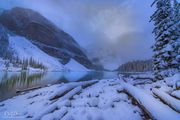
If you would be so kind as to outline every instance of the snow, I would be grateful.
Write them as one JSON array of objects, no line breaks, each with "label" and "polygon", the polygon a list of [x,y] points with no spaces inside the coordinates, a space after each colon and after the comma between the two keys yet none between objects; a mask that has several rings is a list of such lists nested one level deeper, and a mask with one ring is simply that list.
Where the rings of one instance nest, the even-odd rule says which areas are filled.
[{"label": "snow", "polygon": [[36,117],[36,114],[34,118],[33,119],[35,120],[43,118],[41,117],[43,116],[51,112],[52,112],[58,108],[59,108],[65,105],[67,103],[63,101],[70,98],[71,98],[71,97],[82,90],[82,87],[80,86],[78,87],[77,87],[72,90],[62,97],[57,101],[46,108],[39,113],[40,112],[36,113],[37,115]]},{"label": "snow", "polygon": [[170,94],[173,96],[179,99],[180,99],[180,90],[175,90],[177,91],[174,91]]},{"label": "snow", "polygon": [[67,112],[67,108],[63,108],[59,111],[56,111],[51,114],[48,114],[42,117],[42,120],[50,120],[59,119],[63,117]]},{"label": "snow", "polygon": [[90,71],[82,65],[78,63],[78,62],[73,59],[71,59],[70,62],[65,65],[66,68],[70,71]]},{"label": "snow", "polygon": [[[24,119],[28,118],[35,119],[39,118],[43,120],[51,120],[56,119],[69,120],[70,118],[76,120],[81,120],[79,119],[88,120],[90,119],[95,120],[99,119],[110,120],[108,119],[117,120],[121,119],[126,120],[142,120],[140,115],[141,111],[138,107],[131,104],[131,101],[126,94],[122,93],[118,93],[117,90],[121,90],[120,84],[118,80],[113,79],[111,80],[102,80],[97,83],[87,87],[88,88],[80,87],[85,85],[96,81],[97,80],[86,82],[77,82],[62,84],[55,85],[30,92],[13,98],[0,103],[0,118],[4,119],[10,116],[4,116],[4,112],[11,111],[16,111],[18,114],[18,116]],[[63,88],[63,86],[74,86],[74,88],[66,94],[60,98],[53,100],[48,99]],[[17,114],[11,117],[16,119]]]},{"label": "snow", "polygon": [[73,83],[72,85],[71,83],[67,85],[62,86],[61,89],[59,89],[51,95],[49,99],[52,99],[56,97],[56,96],[60,96],[66,92],[66,91],[70,91],[71,90],[75,87],[82,85],[83,86],[88,84],[92,84],[98,81],[94,80],[96,81],[93,80],[91,81],[87,82],[83,83],[85,82],[80,82],[77,84]]},{"label": "snow", "polygon": [[180,116],[180,114],[174,111],[170,108],[162,103],[156,99],[151,95],[147,93],[142,89],[140,89],[129,84],[125,83],[124,84],[124,89],[128,91],[131,95],[135,97],[136,100],[138,100],[138,102],[142,104],[150,113],[154,119],[161,120],[179,120]]},{"label": "snow", "polygon": [[173,86],[175,89],[180,81],[180,73],[178,73],[176,74],[171,77],[165,78],[165,80],[167,84],[167,85],[172,86]]},{"label": "snow", "polygon": [[[82,71],[91,71],[73,59],[69,60],[71,61],[65,65],[62,65],[58,60],[58,59],[51,56],[47,54],[37,47],[37,46],[30,42],[31,41],[25,38],[20,36],[10,36],[9,34],[9,47],[14,53],[14,57],[18,57],[21,60],[30,60],[31,58],[36,61],[34,62],[42,63],[47,69],[46,71]],[[7,67],[6,69],[5,62],[7,60],[3,60],[1,57],[0,60],[0,70],[3,71],[21,71],[22,69],[23,68],[14,67],[11,63],[7,70]],[[42,71],[42,70],[35,68],[29,67],[28,70],[31,71]]]},{"label": "snow", "polygon": [[19,68],[14,68],[12,64],[9,65],[8,69],[6,68],[5,63],[9,61],[7,60],[2,59],[4,58],[0,58],[0,71],[19,71],[21,69]]},{"label": "snow", "polygon": [[9,36],[9,43],[11,48],[21,60],[26,59],[30,59],[31,57],[36,61],[41,63],[47,67],[49,71],[54,70],[60,70],[62,71],[64,69],[63,66],[57,59],[50,56],[42,51],[37,47],[30,42],[30,41],[23,37],[17,36]]},{"label": "snow", "polygon": [[[58,60],[58,59],[51,56],[47,54],[41,50],[36,46],[30,42],[31,41],[23,37],[17,36],[10,36],[9,34],[9,46],[11,49],[15,54],[15,56],[22,60],[28,59],[32,59],[31,58],[37,62],[41,63],[49,69],[46,71],[89,71],[89,69],[88,69],[73,59],[69,60],[71,61],[65,65],[62,65]],[[4,63],[5,62],[1,57],[0,59],[0,70],[6,70]],[[11,67],[8,67],[8,71],[21,71],[21,68],[14,68],[13,66],[9,66]],[[32,71],[40,71],[40,69],[35,69],[30,67],[29,70]]]},{"label": "snow", "polygon": [[[38,120],[36,119],[47,120],[52,120],[56,119],[67,120],[97,120],[101,119],[106,120],[140,120],[145,119],[144,114],[141,108],[137,104],[133,104],[133,100],[124,90],[128,91],[135,99],[149,111],[155,119],[160,120],[179,120],[180,114],[174,110],[175,109],[179,110],[179,100],[167,94],[173,94],[174,96],[180,92],[175,88],[168,85],[170,84],[169,80],[174,81],[173,79],[177,78],[177,75],[174,76],[158,82],[148,83],[144,80],[144,84],[133,86],[137,81],[130,78],[125,78],[121,76],[120,75],[120,79],[114,78],[113,80],[112,78],[99,80],[94,80],[82,82],[76,82],[64,83],[50,86],[36,90],[27,92],[20,95],[4,101],[0,103],[0,119],[4,120],[10,118],[15,119],[17,118],[28,119]],[[155,97],[154,92],[166,100],[170,105],[175,107],[173,109]],[[15,112],[17,114],[7,115],[3,113]],[[125,79],[127,83],[122,82]]]},{"label": "snow", "polygon": [[172,97],[166,93],[162,91],[157,89],[153,89],[153,93],[155,93],[155,95],[159,96],[163,101],[172,107],[177,111],[180,112],[180,101]]}]

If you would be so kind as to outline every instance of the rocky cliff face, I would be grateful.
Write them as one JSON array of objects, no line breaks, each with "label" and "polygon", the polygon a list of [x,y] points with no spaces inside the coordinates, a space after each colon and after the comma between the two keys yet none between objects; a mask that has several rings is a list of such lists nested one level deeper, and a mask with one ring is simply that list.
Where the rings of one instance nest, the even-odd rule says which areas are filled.
[{"label": "rocky cliff face", "polygon": [[88,68],[93,68],[92,64],[88,58],[83,52],[80,47],[72,37],[59,28],[54,25],[54,24],[37,12],[30,9],[28,9],[16,7],[10,10],[3,11],[1,15],[0,16],[0,23],[10,31],[14,33],[15,34],[25,37],[31,41],[34,45],[38,46],[41,50],[50,55],[54,57],[58,58],[61,63],[65,64],[69,62],[72,57],[74,59],[78,62]]},{"label": "rocky cliff face", "polygon": [[10,59],[12,56],[12,52],[9,48],[9,44],[7,32],[5,28],[0,24],[0,58]]},{"label": "rocky cliff face", "polygon": [[8,45],[8,37],[5,31],[3,26],[1,24],[0,26],[0,57],[3,57],[4,51],[7,49]]}]

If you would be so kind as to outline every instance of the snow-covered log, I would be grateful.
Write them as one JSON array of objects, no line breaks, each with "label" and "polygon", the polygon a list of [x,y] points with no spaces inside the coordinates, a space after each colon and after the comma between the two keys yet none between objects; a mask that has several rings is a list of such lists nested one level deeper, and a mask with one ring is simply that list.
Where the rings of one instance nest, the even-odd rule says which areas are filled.
[{"label": "snow-covered log", "polygon": [[34,116],[33,120],[37,120],[41,119],[44,115],[48,114],[53,111],[60,108],[61,106],[67,104],[68,101],[66,100],[72,97],[74,95],[78,93],[83,89],[81,88],[83,87],[79,86],[75,88],[66,94],[66,95],[62,97],[58,100],[49,106],[45,109],[41,111],[41,112]]},{"label": "snow-covered log", "polygon": [[153,89],[153,93],[160,99],[169,106],[176,111],[180,113],[180,101],[172,97],[166,93],[157,89]]},{"label": "snow-covered log", "polygon": [[53,112],[53,113],[48,114],[44,116],[43,116],[41,120],[59,120],[63,118],[67,113],[68,112],[67,108],[64,108],[58,111]]},{"label": "snow-covered log", "polygon": [[34,87],[21,90],[20,89],[16,89],[16,93],[25,92],[37,89],[41,88],[41,86],[38,86]]},{"label": "snow-covered log", "polygon": [[78,86],[80,86],[85,87],[89,85],[89,86],[96,83],[97,82],[99,82],[97,80],[94,80],[90,81],[82,82],[70,83],[59,88],[59,90],[52,94],[49,98],[49,100],[53,100],[54,99],[59,98],[64,95],[70,91],[74,88]]},{"label": "snow-covered log", "polygon": [[161,120],[179,120],[180,116],[180,114],[171,109],[170,107],[162,103],[156,99],[151,95],[145,92],[145,91],[131,85],[124,82],[122,83],[124,87],[124,88],[131,96],[135,98],[140,105],[144,107],[143,108],[147,111],[148,111],[147,113],[152,119]]},{"label": "snow-covered log", "polygon": [[180,100],[180,90],[175,90],[177,91],[173,91],[171,94],[172,96]]}]

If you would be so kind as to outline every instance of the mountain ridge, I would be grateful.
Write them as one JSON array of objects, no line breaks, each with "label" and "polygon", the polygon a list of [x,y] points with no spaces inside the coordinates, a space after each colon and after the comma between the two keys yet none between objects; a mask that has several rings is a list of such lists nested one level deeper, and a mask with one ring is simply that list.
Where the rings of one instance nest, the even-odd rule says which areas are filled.
[{"label": "mountain ridge", "polygon": [[59,28],[57,27],[50,21],[44,17],[39,13],[31,9],[16,7],[9,10],[4,10],[0,15],[0,24],[14,34],[20,36],[24,37],[30,41],[31,43],[35,45],[44,52],[49,55],[56,58],[60,61],[60,63],[65,65],[66,64],[72,59],[76,60],[76,61],[84,66],[89,69],[93,69],[94,66],[82,50],[79,44],[68,34]]}]

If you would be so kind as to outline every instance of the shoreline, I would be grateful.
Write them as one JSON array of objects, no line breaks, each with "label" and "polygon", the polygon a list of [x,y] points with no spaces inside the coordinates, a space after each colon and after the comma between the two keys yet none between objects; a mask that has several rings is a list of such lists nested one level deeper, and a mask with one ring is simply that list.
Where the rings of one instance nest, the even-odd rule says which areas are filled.
[{"label": "shoreline", "polygon": [[[147,117],[140,107],[135,104],[133,99],[127,94],[123,92],[124,86],[121,79],[116,78],[114,79],[92,80],[91,81],[66,83],[58,84],[35,90],[26,93],[1,102],[0,103],[0,114],[2,118],[5,112],[15,112],[18,114],[9,116],[14,118],[21,117],[25,119],[35,119],[50,120],[54,118],[62,118],[62,120],[74,119],[77,120],[79,119],[88,120],[90,116],[92,119],[103,118],[106,120],[110,119],[110,117],[114,119],[118,119],[131,120],[129,119],[139,120],[143,118],[143,117]],[[161,91],[171,91],[174,89],[168,86],[173,83],[168,79],[166,80],[167,84],[164,84],[164,81],[160,81],[149,84],[144,84],[139,83],[139,80],[134,80],[130,78],[127,78],[127,84],[136,84],[136,88],[141,89],[147,93],[148,95],[152,95],[151,90],[159,86]]]}]

